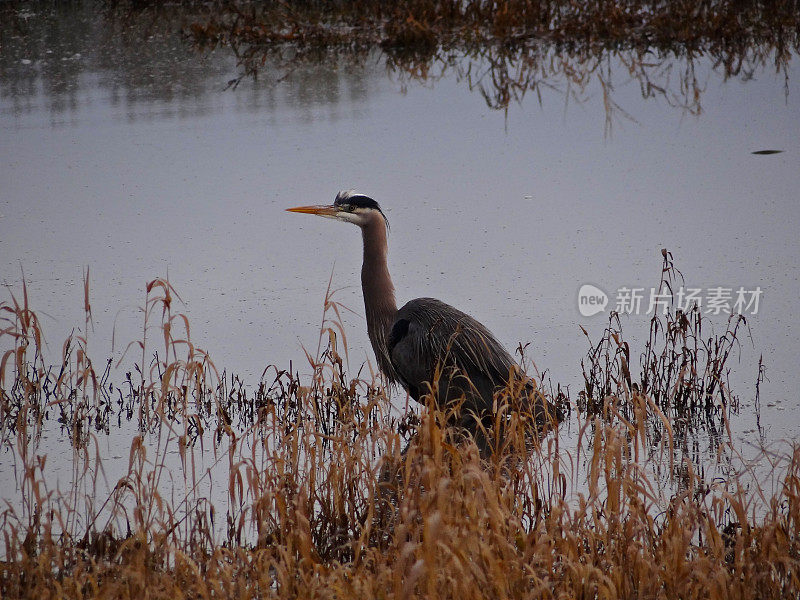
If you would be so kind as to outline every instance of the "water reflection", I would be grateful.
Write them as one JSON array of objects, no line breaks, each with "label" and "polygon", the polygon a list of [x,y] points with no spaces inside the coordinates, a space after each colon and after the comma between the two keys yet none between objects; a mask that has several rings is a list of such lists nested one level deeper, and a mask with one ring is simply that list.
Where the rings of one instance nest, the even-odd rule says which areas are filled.
[{"label": "water reflection", "polygon": [[[0,9],[0,98],[3,102],[2,111],[17,118],[43,110],[50,114],[52,126],[68,122],[81,105],[91,103],[93,91],[99,89],[112,107],[121,108],[128,120],[168,117],[200,116],[217,111],[220,95],[236,72],[235,64],[229,52],[222,51],[199,56],[181,33],[189,18],[178,9],[147,13],[101,12],[92,2],[74,5],[36,6],[29,10]],[[238,90],[235,101],[240,109],[273,112],[288,105],[298,112],[302,121],[318,117],[315,109],[353,103],[367,97],[370,80],[363,75],[373,67],[348,61],[308,63],[280,85],[264,78]],[[336,119],[336,111],[327,113],[330,118]]]},{"label": "water reflection", "polygon": [[669,106],[695,115],[703,112],[702,96],[709,83],[704,65],[711,64],[713,76],[745,82],[771,68],[784,75],[788,95],[789,63],[799,48],[796,30],[777,17],[757,29],[743,26],[735,31],[720,30],[717,36],[691,37],[685,40],[649,39],[645,33],[622,43],[619,36],[581,38],[579,34],[556,40],[521,34],[490,43],[481,38],[410,37],[408,31],[379,31],[361,42],[359,30],[343,45],[337,28],[328,28],[325,35],[296,34],[290,43],[275,41],[274,23],[265,22],[263,13],[232,19],[223,7],[209,15],[187,7],[148,7],[144,10],[89,2],[76,4],[34,5],[26,9],[3,7],[0,25],[0,96],[15,117],[35,109],[39,93],[56,123],[87,101],[85,77],[97,77],[95,86],[107,91],[112,105],[124,108],[129,119],[157,117],[177,104],[182,115],[202,115],[214,110],[214,99],[224,87],[236,87],[244,80],[252,81],[249,92],[239,89],[236,102],[245,108],[271,111],[290,104],[311,120],[314,108],[366,99],[370,83],[363,72],[385,70],[403,85],[432,83],[452,75],[483,97],[490,108],[502,110],[531,96],[541,103],[543,94],[556,93],[568,104],[602,96],[607,131],[617,119],[632,119],[616,98],[616,88],[635,81],[644,99],[661,99]]},{"label": "water reflection", "polygon": [[[211,79],[197,76],[209,66],[198,62],[166,24],[144,23],[142,18],[123,25],[96,12],[98,8],[89,4],[69,5],[58,4],[52,7],[34,6],[31,11],[5,13],[0,30],[4,51],[0,57],[0,80],[3,99],[17,117],[38,109],[36,102],[41,101],[53,116],[75,111],[81,103],[88,102],[86,77],[96,76],[98,81],[92,85],[107,90],[113,105],[123,104],[132,107],[140,103],[165,102],[199,97],[206,93]],[[194,104],[199,111],[202,105]]]},{"label": "water reflection", "polygon": [[277,66],[289,73],[302,64],[325,62],[344,56],[357,65],[368,60],[375,48],[381,48],[387,69],[406,81],[430,82],[452,73],[484,97],[489,108],[505,109],[513,102],[520,103],[530,92],[541,102],[543,91],[554,90],[570,101],[585,101],[599,89],[602,94],[607,130],[617,117],[631,118],[615,100],[615,86],[621,82],[636,81],[644,99],[663,98],[668,105],[693,114],[702,113],[702,95],[708,82],[698,76],[698,64],[711,62],[714,74],[724,81],[734,77],[745,83],[769,67],[784,75],[788,95],[788,65],[800,47],[798,13],[754,2],[743,5],[718,0],[687,8],[674,3],[616,6],[554,0],[532,5],[511,2],[485,3],[469,1],[444,8],[440,4],[421,2],[392,13],[380,3],[363,2],[322,7],[312,3],[288,12],[272,5],[243,12],[235,2],[224,5],[191,26],[189,35],[199,49],[229,46],[236,55],[243,77],[262,75]]}]

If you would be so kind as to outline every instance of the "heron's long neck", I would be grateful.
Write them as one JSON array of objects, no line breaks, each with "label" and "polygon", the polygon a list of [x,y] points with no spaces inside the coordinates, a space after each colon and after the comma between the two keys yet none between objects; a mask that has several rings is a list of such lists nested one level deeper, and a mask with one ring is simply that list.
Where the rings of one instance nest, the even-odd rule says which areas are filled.
[{"label": "heron's long neck", "polygon": [[379,367],[386,377],[391,381],[396,381],[396,376],[390,362],[387,345],[388,338],[396,316],[397,310],[393,284],[389,273],[387,261],[387,233],[383,217],[377,214],[375,219],[362,228],[363,236],[364,256],[361,276],[368,332]]}]

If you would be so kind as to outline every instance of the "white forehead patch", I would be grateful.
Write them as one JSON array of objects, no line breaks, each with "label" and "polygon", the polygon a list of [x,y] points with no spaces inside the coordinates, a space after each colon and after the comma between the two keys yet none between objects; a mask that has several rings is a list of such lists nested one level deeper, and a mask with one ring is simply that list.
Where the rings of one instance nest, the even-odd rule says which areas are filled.
[{"label": "white forehead patch", "polygon": [[360,195],[356,190],[353,189],[349,190],[345,190],[339,191],[335,198],[335,202],[338,203],[344,202],[355,196]]}]

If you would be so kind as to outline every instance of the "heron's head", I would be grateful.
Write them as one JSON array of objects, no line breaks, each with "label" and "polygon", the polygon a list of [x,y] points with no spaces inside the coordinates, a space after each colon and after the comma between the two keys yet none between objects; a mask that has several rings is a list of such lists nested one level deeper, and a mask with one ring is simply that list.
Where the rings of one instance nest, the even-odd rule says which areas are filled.
[{"label": "heron's head", "polygon": [[362,228],[378,223],[382,224],[388,228],[388,222],[378,203],[374,200],[353,190],[348,191],[342,191],[338,193],[332,205],[324,206],[302,206],[286,209],[287,211],[300,213],[313,214],[355,224]]}]

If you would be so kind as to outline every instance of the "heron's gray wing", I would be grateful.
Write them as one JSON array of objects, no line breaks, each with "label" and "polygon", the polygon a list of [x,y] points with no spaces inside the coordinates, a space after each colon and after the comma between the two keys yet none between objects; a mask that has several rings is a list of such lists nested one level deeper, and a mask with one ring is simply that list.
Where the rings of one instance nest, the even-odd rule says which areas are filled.
[{"label": "heron's gray wing", "polygon": [[437,368],[455,368],[461,376],[468,378],[471,385],[489,405],[494,389],[506,384],[510,370],[515,364],[513,358],[484,326],[472,317],[453,307],[433,298],[420,298],[409,302],[399,310],[387,344],[392,365],[411,395],[416,399],[425,394]]}]

